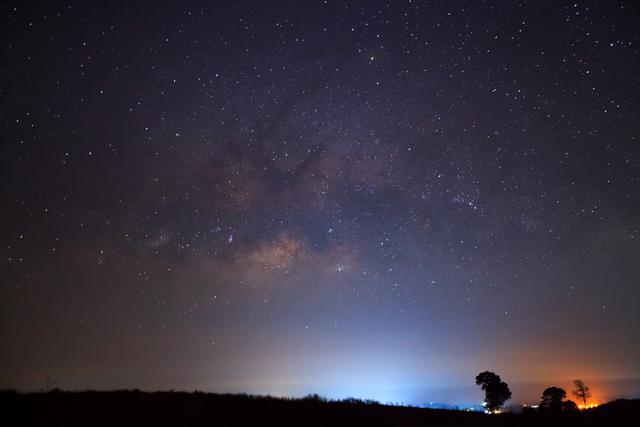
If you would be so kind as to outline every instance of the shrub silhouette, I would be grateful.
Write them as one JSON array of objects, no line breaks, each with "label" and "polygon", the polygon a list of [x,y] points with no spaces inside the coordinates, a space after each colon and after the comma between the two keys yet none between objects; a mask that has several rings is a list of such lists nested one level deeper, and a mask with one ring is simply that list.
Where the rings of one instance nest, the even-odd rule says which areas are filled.
[{"label": "shrub silhouette", "polygon": [[571,412],[578,411],[578,406],[575,402],[571,400],[567,400],[562,403],[562,410],[567,412]]}]

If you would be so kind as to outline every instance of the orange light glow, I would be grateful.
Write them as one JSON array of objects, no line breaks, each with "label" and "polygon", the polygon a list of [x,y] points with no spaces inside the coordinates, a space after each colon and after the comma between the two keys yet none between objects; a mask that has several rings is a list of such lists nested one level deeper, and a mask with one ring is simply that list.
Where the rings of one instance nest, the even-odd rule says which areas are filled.
[{"label": "orange light glow", "polygon": [[600,403],[598,402],[588,402],[586,406],[583,404],[579,404],[578,407],[581,410],[589,409],[594,408],[600,405]]}]

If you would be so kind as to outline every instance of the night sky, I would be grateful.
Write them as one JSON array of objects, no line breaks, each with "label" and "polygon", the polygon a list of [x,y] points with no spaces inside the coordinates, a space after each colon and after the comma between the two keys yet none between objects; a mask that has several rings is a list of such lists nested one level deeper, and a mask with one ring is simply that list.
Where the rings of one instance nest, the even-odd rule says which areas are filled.
[{"label": "night sky", "polygon": [[0,388],[37,390],[49,375],[64,390],[134,388],[244,392],[291,396],[318,393],[333,398],[352,396],[405,403],[482,401],[483,393],[473,382],[478,371],[494,370],[512,387],[514,401],[536,401],[546,385],[569,387],[575,377],[586,381],[598,401],[640,392],[640,8],[633,2],[329,1],[164,2],[3,2],[0,8],[0,184],[2,200],[0,231]]}]

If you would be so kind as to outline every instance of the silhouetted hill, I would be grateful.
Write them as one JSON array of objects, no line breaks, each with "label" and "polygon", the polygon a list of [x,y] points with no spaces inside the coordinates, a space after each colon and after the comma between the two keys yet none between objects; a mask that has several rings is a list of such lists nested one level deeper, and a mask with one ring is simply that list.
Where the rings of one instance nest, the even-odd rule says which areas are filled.
[{"label": "silhouetted hill", "polygon": [[351,426],[355,425],[378,426],[555,426],[596,426],[629,425],[640,409],[640,401],[615,401],[590,411],[572,414],[548,415],[535,413],[519,415],[513,414],[487,415],[480,413],[382,405],[375,402],[353,399],[342,401],[327,401],[317,396],[300,399],[287,399],[241,395],[227,395],[203,393],[118,391],[110,392],[55,392],[22,394],[10,391],[0,392],[0,411],[3,420],[14,420],[9,425],[52,426],[109,426],[120,425],[143,426],[181,426],[198,425],[233,426],[251,425],[260,426]]},{"label": "silhouetted hill", "polygon": [[640,414],[640,399],[629,400],[625,399],[620,399],[599,406],[590,410],[591,417],[604,422],[612,418],[624,420],[635,420]]}]

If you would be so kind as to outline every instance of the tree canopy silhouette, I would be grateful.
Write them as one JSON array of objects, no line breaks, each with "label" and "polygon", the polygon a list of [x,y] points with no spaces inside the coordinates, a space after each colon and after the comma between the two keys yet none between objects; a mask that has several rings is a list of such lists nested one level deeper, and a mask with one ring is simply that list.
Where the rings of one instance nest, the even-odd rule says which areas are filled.
[{"label": "tree canopy silhouette", "polygon": [[477,385],[480,385],[485,392],[485,400],[484,400],[487,410],[492,413],[496,412],[503,406],[506,401],[510,399],[512,394],[507,384],[501,380],[500,376],[490,371],[484,371],[477,375],[475,380]]},{"label": "tree canopy silhouette", "polygon": [[566,396],[566,392],[563,388],[555,387],[548,387],[543,391],[542,398],[539,408],[544,410],[557,411],[562,410],[563,406],[563,400]]},{"label": "tree canopy silhouette", "polygon": [[570,400],[567,400],[563,402],[562,406],[562,410],[565,411],[578,411],[578,406],[574,401]]},{"label": "tree canopy silhouette", "polygon": [[575,379],[573,383],[574,383],[574,389],[571,393],[583,402],[584,408],[587,408],[587,401],[591,396],[589,388],[585,385],[583,381],[579,379]]}]

